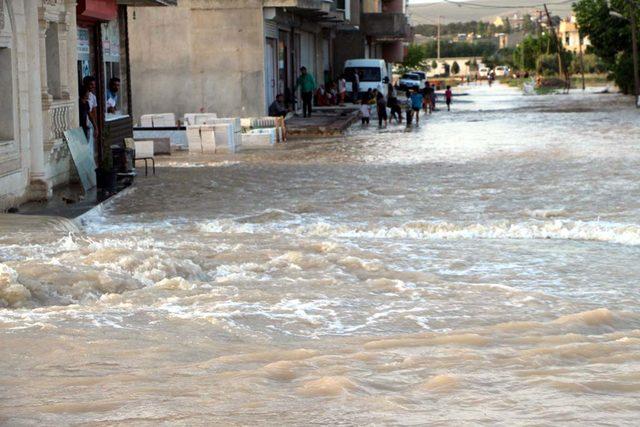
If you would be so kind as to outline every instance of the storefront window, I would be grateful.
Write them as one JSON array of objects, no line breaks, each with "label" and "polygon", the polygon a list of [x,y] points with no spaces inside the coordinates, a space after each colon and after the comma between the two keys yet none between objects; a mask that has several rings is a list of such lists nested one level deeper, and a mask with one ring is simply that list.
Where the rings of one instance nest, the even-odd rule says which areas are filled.
[{"label": "storefront window", "polygon": [[95,53],[91,48],[93,45],[93,32],[88,28],[78,28],[77,33],[78,76],[78,87],[81,87],[83,78],[87,76],[96,76],[93,67],[95,59]]},{"label": "storefront window", "polygon": [[125,93],[124,86],[126,82],[123,77],[124,65],[121,61],[120,34],[120,27],[117,19],[106,23],[102,24],[102,44],[104,68],[105,107],[107,119],[126,115],[128,114],[127,107],[123,94]]}]

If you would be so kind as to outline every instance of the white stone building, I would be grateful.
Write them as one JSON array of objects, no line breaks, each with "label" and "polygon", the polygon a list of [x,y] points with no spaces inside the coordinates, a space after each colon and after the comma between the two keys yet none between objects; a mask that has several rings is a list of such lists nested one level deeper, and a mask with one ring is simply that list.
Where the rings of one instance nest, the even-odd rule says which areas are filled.
[{"label": "white stone building", "polygon": [[0,0],[0,90],[2,97],[0,104],[0,210],[31,200],[45,199],[50,197],[54,186],[69,180],[72,168],[69,153],[63,141],[63,130],[78,126],[77,89],[75,82],[76,6],[75,0]]}]

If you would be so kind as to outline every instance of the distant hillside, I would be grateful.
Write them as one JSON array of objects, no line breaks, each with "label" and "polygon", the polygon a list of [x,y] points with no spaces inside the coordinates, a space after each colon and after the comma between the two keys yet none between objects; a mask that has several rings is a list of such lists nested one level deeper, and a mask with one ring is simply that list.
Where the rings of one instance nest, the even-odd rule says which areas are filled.
[{"label": "distant hillside", "polygon": [[[432,24],[437,22],[438,16],[442,16],[442,23],[477,20],[492,21],[498,16],[503,16],[519,12],[522,14],[527,12],[531,14],[535,9],[542,9],[542,6],[529,8],[519,8],[518,5],[536,4],[540,0],[473,0],[474,4],[507,6],[514,5],[514,8],[490,8],[471,6],[459,6],[444,2],[425,4],[409,4],[409,11],[410,18],[413,25],[424,24]],[[559,5],[549,5],[548,8],[552,15],[565,16],[570,14],[571,10],[571,2]],[[558,2],[558,0],[552,1],[550,3]]]}]

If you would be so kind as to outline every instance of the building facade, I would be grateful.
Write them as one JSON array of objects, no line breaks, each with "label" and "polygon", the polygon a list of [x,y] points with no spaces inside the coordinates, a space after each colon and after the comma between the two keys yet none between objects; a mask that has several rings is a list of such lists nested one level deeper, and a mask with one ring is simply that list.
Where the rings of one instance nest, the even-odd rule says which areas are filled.
[{"label": "building facade", "polygon": [[388,63],[398,63],[404,60],[406,44],[413,39],[413,33],[408,20],[406,0],[352,0],[351,7],[351,20],[353,25],[340,28],[335,39],[335,44],[341,48],[335,50],[334,61],[339,74],[342,70],[345,60],[356,58],[378,58],[383,59]]},{"label": "building facade", "polygon": [[[171,10],[153,9],[137,11],[137,19],[129,18],[129,33],[133,88],[132,95],[135,100],[134,117],[139,118],[142,114],[172,112],[181,118],[185,113],[212,112],[222,116],[263,116],[278,92],[291,96],[300,67],[305,66],[320,84],[333,71],[331,58],[336,25],[346,21],[345,11],[339,9],[337,2],[321,0],[179,0],[177,7]],[[147,30],[155,35],[151,38],[146,35]]]},{"label": "building facade", "polygon": [[578,24],[575,16],[571,16],[561,20],[559,25],[558,34],[565,50],[577,53],[584,50],[590,43],[588,37],[582,38],[580,37]]},{"label": "building facade", "polygon": [[283,94],[287,100],[293,100],[295,84],[301,66],[306,67],[320,85],[333,79],[339,74],[346,59],[368,57],[385,57],[394,62],[403,58],[403,37],[410,31],[404,10],[404,0],[389,0],[374,2],[367,0],[179,0],[177,7],[170,10],[158,8],[137,11],[137,19],[129,18],[129,33],[135,120],[144,114],[172,113],[181,118],[185,113],[211,112],[223,117],[247,117],[264,115],[277,94]]},{"label": "building facade", "polygon": [[54,186],[69,181],[72,172],[70,155],[62,139],[64,130],[78,126],[77,88],[75,82],[76,5],[74,0],[0,0],[0,90],[3,96],[0,106],[0,209],[7,209],[29,200],[42,200],[50,197]]},{"label": "building facade", "polygon": [[[130,100],[127,89],[129,76],[126,58],[126,24],[127,4],[134,0],[0,0],[0,90],[3,95],[0,105],[0,211],[26,202],[51,198],[54,187],[66,184],[75,179],[77,174],[64,138],[65,130],[79,127],[79,88],[83,77],[90,75],[97,77],[98,118],[100,138],[92,142],[98,162],[100,145],[97,141],[116,141],[120,135],[117,129],[131,120],[127,119]],[[111,77],[120,78],[122,83],[116,113],[107,115],[105,105],[107,83]],[[172,0],[135,0],[138,5],[169,5]]]}]

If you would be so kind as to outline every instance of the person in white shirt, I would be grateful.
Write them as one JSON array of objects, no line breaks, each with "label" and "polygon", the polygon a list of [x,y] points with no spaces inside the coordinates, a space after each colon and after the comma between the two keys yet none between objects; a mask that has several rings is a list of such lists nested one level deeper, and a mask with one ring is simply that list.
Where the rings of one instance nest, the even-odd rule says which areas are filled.
[{"label": "person in white shirt", "polygon": [[346,96],[346,80],[344,75],[345,74],[341,75],[338,81],[339,102],[340,106],[344,105]]},{"label": "person in white shirt", "polygon": [[112,114],[118,114],[117,107],[119,97],[120,83],[120,79],[116,77],[112,77],[109,82],[109,86],[106,95],[106,101],[107,113]]},{"label": "person in white shirt", "polygon": [[98,139],[97,112],[97,105],[98,107],[97,99],[95,94],[96,90],[96,81],[95,77],[91,76],[85,76],[83,79],[83,88],[89,91],[88,101],[89,105],[89,112],[88,116],[89,124],[93,129],[93,133],[94,139]]},{"label": "person in white shirt", "polygon": [[361,103],[360,108],[361,121],[363,126],[368,125],[370,124],[371,107],[368,103],[360,101],[359,102]]}]

